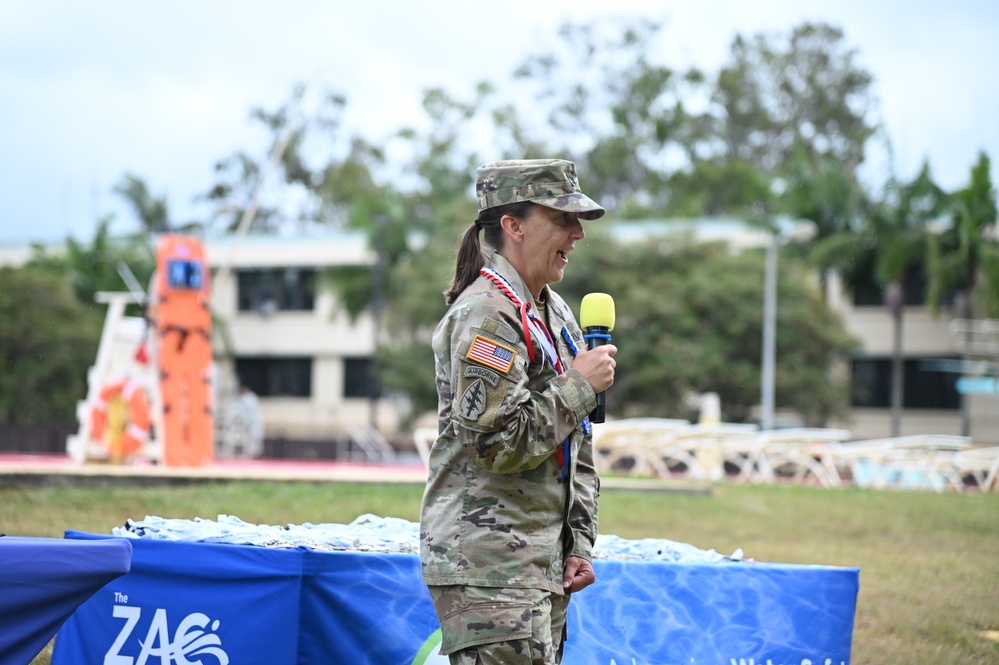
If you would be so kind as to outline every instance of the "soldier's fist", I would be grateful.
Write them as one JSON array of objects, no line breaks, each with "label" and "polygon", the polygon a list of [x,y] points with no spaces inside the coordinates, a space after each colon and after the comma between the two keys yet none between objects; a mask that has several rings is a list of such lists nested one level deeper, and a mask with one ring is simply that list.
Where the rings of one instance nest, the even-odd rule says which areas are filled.
[{"label": "soldier's fist", "polygon": [[605,344],[589,350],[581,350],[573,361],[572,368],[578,370],[590,384],[596,394],[603,392],[613,384],[616,364],[614,357],[618,348],[612,344]]}]

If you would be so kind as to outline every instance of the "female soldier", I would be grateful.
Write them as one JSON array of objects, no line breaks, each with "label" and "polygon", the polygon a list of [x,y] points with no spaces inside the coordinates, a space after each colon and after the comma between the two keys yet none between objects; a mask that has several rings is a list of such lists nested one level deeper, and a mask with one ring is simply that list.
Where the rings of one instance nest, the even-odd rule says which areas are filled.
[{"label": "female soldier", "polygon": [[449,654],[451,664],[552,664],[560,662],[569,595],[595,581],[589,555],[596,536],[599,483],[594,466],[588,413],[596,406],[596,395],[613,384],[616,347],[608,344],[586,351],[581,331],[568,305],[547,285],[561,280],[576,242],[586,237],[580,221],[600,218],[606,211],[580,191],[573,162],[549,159],[495,162],[476,169],[478,217],[465,232],[459,247],[455,275],[444,297],[450,307],[433,336],[439,404],[439,435],[431,450],[429,478],[421,510],[421,568],[442,628],[442,653]]}]

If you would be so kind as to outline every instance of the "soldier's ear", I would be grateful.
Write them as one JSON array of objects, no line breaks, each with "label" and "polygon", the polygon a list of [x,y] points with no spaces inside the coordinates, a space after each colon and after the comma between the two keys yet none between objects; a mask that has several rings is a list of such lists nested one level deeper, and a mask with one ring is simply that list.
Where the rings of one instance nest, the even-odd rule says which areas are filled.
[{"label": "soldier's ear", "polygon": [[523,221],[518,217],[510,215],[504,215],[500,220],[500,224],[505,236],[516,243],[522,242],[524,237],[524,232]]}]

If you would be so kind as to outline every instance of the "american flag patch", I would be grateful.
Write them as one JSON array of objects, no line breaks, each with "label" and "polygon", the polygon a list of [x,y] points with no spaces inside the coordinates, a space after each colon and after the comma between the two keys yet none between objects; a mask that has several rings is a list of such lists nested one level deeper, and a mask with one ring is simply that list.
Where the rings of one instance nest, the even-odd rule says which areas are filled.
[{"label": "american flag patch", "polygon": [[516,356],[515,350],[492,341],[476,334],[468,353],[467,358],[496,369],[504,373],[508,373]]}]

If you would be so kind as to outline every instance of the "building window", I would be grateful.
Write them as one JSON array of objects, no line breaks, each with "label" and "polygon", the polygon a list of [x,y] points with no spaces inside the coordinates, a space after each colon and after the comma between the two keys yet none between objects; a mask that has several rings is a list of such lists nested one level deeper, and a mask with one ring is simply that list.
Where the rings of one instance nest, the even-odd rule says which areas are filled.
[{"label": "building window", "polygon": [[240,383],[246,386],[260,397],[310,397],[312,393],[312,359],[305,357],[242,357],[236,359],[235,364]]},{"label": "building window", "polygon": [[309,311],[313,309],[316,277],[316,269],[288,267],[290,268],[238,270],[238,307],[240,311],[258,311],[262,312],[285,311]]},{"label": "building window", "polygon": [[344,358],[344,398],[369,398],[378,396],[377,381],[373,359],[369,358]]},{"label": "building window", "polygon": [[[956,388],[957,373],[938,369],[939,362],[932,362],[928,359],[904,359],[903,364],[903,409],[936,409],[955,410],[960,408],[961,398]],[[891,372],[892,362],[890,358],[865,358],[854,360],[852,364],[852,405],[856,407],[889,408],[891,404]]]}]

